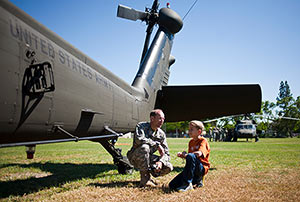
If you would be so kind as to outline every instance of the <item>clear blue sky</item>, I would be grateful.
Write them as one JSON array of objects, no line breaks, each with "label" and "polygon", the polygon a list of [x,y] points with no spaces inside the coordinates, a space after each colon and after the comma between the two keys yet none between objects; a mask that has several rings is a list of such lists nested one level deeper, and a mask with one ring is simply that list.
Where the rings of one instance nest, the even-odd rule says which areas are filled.
[{"label": "clear blue sky", "polygon": [[[300,0],[198,0],[196,5],[185,19],[183,29],[175,37],[172,53],[176,58],[176,62],[171,68],[171,73],[169,85],[179,85],[188,84],[197,85],[202,84],[206,85],[215,84],[261,84],[264,100],[275,101],[278,94],[280,81],[287,80],[294,98],[300,95]],[[77,48],[130,84],[136,74],[144,41],[146,27],[144,23],[125,20],[116,17],[118,3],[143,11],[146,6],[151,8],[152,0],[61,0],[10,0],[16,5]],[[172,8],[183,18],[195,0],[161,0],[160,5],[165,7],[166,3],[170,2]]]}]

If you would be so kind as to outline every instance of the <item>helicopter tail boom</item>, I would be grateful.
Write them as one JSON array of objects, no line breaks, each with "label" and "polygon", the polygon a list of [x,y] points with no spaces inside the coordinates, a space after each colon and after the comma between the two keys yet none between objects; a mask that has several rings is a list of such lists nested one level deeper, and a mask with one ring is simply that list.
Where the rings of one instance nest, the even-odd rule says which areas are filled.
[{"label": "helicopter tail boom", "polygon": [[158,93],[156,101],[156,107],[162,109],[166,116],[166,121],[171,122],[196,119],[201,119],[225,116],[248,113],[259,112],[261,108],[261,87],[257,84],[251,84],[249,85],[225,85],[181,86],[164,86]]}]

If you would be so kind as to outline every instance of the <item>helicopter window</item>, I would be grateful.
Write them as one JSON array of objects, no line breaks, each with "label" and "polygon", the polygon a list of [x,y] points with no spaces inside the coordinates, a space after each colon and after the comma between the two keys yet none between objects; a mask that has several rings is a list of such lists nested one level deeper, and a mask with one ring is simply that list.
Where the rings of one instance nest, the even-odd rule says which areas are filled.
[{"label": "helicopter window", "polygon": [[253,129],[254,128],[253,125],[238,125],[237,128],[237,130],[244,129]]},{"label": "helicopter window", "polygon": [[238,125],[237,128],[237,130],[245,128],[242,126],[244,125]]}]

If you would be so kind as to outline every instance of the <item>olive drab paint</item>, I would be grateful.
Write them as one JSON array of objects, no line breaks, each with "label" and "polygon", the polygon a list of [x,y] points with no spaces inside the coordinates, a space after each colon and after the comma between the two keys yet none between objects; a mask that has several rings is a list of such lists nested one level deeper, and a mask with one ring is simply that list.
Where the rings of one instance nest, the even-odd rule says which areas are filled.
[{"label": "olive drab paint", "polygon": [[[54,33],[25,13],[7,0],[1,0],[0,5],[0,78],[0,147],[17,146],[25,145],[31,147],[41,144],[70,141],[89,140],[100,142],[105,149],[112,155],[120,173],[125,173],[132,168],[126,157],[122,155],[120,150],[114,147],[115,140],[123,133],[133,131],[138,122],[148,120],[150,112],[156,106],[160,106],[165,113],[166,117],[173,121],[179,120],[183,112],[176,113],[173,109],[181,106],[181,100],[172,99],[178,89],[174,87],[170,90],[166,89],[170,73],[169,67],[176,61],[171,52],[175,34],[182,29],[183,23],[179,15],[169,8],[158,9],[158,0],[154,1],[152,8],[145,11],[139,11],[126,7],[119,6],[123,12],[117,15],[129,19],[138,19],[147,22],[147,34],[139,70],[131,86]],[[148,45],[153,25],[160,25],[150,45]],[[247,111],[258,111],[257,106],[261,101],[261,95],[252,99],[259,103]],[[207,112],[204,116],[200,111],[194,110],[193,116],[205,117],[211,115]],[[188,95],[201,93],[192,86],[187,88],[193,92]],[[188,116],[190,109],[186,108],[184,112],[186,119],[193,118]],[[258,96],[261,92],[259,87],[254,89]],[[243,96],[234,99],[238,102],[242,102]],[[243,109],[239,109],[233,113],[244,113]],[[251,107],[251,99],[246,99]],[[229,109],[222,114],[230,114]],[[212,115],[219,115],[215,111]],[[221,107],[226,110],[226,105]]]}]

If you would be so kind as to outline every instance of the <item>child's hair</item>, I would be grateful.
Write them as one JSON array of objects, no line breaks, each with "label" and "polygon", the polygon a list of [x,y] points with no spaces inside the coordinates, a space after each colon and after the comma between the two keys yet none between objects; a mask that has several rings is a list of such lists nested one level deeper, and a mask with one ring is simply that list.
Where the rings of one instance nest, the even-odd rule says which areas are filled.
[{"label": "child's hair", "polygon": [[201,129],[202,133],[203,132],[205,128],[204,127],[203,123],[200,121],[196,120],[192,120],[191,122],[190,120],[190,124],[198,129]]}]

